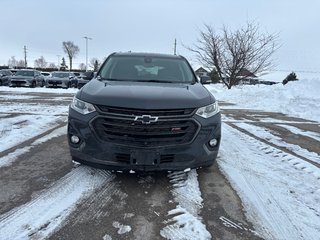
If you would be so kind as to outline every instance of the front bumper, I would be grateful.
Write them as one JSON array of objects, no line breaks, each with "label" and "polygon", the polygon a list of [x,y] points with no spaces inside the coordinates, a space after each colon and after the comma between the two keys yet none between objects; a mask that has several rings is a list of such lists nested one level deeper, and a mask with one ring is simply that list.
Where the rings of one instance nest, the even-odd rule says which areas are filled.
[{"label": "front bumper", "polygon": [[[101,141],[94,132],[90,123],[97,115],[97,113],[93,113],[86,115],[82,115],[70,108],[69,110],[68,137],[71,155],[73,160],[89,165],[108,169],[117,170],[153,171],[164,170],[183,170],[189,168],[194,168],[212,165],[217,156],[219,148],[221,135],[221,117],[219,113],[209,119],[204,119],[195,115],[192,117],[200,126],[191,143],[179,145],[162,146],[156,147],[139,147],[128,144],[117,144],[110,141]],[[74,135],[78,136],[81,141],[77,144],[73,144],[69,139]],[[212,138],[217,139],[217,145],[211,148],[208,143]]]},{"label": "front bumper", "polygon": [[57,80],[47,80],[46,85],[47,88],[52,87],[68,88],[69,86],[69,81]]},{"label": "front bumper", "polygon": [[9,83],[9,87],[31,87],[32,85],[32,81],[24,80],[11,80]]}]

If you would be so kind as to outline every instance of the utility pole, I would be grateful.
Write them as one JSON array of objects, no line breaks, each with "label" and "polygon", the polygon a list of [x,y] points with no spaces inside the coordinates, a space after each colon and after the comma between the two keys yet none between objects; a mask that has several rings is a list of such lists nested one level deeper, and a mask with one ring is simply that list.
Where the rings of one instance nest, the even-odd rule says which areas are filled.
[{"label": "utility pole", "polygon": [[176,55],[176,49],[177,43],[175,38],[174,45],[174,55]]},{"label": "utility pole", "polygon": [[24,47],[24,60],[25,68],[27,68],[27,49],[25,45]]},{"label": "utility pole", "polygon": [[62,55],[56,55],[58,59],[58,63],[57,68],[60,69],[60,56]]},{"label": "utility pole", "polygon": [[92,38],[86,36],[82,37],[86,39],[86,70],[87,72],[88,62],[88,40],[92,40]]}]

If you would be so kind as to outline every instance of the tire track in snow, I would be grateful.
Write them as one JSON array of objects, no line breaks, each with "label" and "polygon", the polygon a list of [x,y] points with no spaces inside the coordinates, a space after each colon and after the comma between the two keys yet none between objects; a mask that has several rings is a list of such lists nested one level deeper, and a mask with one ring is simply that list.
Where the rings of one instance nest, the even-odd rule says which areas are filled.
[{"label": "tire track in snow", "polygon": [[199,215],[202,208],[203,199],[202,199],[197,176],[197,171],[194,169],[190,171],[190,169],[186,171],[173,172],[168,174],[169,180],[173,187],[171,191],[175,201],[178,204],[176,208],[168,212],[169,220],[165,221],[166,226],[160,232],[161,236],[167,239],[200,239],[204,240],[207,239],[211,239],[211,234],[207,231],[206,227],[202,221],[202,219]]},{"label": "tire track in snow", "polygon": [[[107,211],[108,207],[116,196],[121,202],[128,196],[119,189],[119,183],[115,181],[111,181],[113,182],[108,182],[108,184],[103,186],[91,196],[82,202],[81,206],[81,210],[76,213],[74,218],[67,219],[65,225],[75,226],[79,224],[84,223],[95,221],[98,221],[103,218],[109,215],[109,211]],[[107,178],[111,174],[108,172],[104,172]]]},{"label": "tire track in snow", "polygon": [[0,158],[0,168],[9,166],[15,161],[19,158],[18,157],[28,152],[34,147],[43,143],[49,140],[66,134],[67,130],[66,126],[61,127],[59,126],[49,130],[44,134],[41,134],[39,138],[35,140],[28,146],[23,147],[21,148],[17,148],[13,151],[1,157]]},{"label": "tire track in snow", "polygon": [[[22,145],[27,142],[37,137],[42,136],[48,132],[58,127],[63,123],[67,121],[67,117],[55,116],[45,116],[41,115],[35,116],[31,116],[21,115],[23,116],[18,116],[11,118],[6,119],[3,123],[5,127],[3,133],[1,137],[0,154],[2,155],[11,150],[17,147],[17,145]],[[10,128],[5,126],[11,126]]]},{"label": "tire track in snow", "polygon": [[5,124],[1,127],[0,132],[0,139],[8,136],[12,129],[12,124]]},{"label": "tire track in snow", "polygon": [[[241,198],[246,211],[246,215],[255,226],[256,231],[267,239],[317,239],[320,234],[320,209],[319,202],[320,186],[319,169],[312,165],[297,157],[287,153],[260,141],[228,126],[229,125],[223,124],[223,135],[226,140],[222,142],[218,162],[219,166],[227,177]],[[305,168],[299,165],[304,164]]]},{"label": "tire track in snow", "polygon": [[256,126],[251,124],[243,123],[239,123],[235,124],[228,124],[232,127],[243,130],[244,132],[250,136],[260,139],[264,141],[273,147],[276,147],[281,149],[285,149],[291,153],[293,155],[319,168],[320,168],[320,157],[318,153],[308,151],[308,150],[300,147],[300,146],[284,142],[285,141],[281,138],[272,134],[270,131],[265,129],[266,128]]},{"label": "tire track in snow", "polygon": [[[98,239],[103,236],[108,235],[111,233],[109,226],[112,218],[118,215],[112,212],[112,210],[122,204],[125,204],[125,199],[127,198],[127,194],[121,191],[118,180],[108,181],[108,182],[95,190],[90,196],[82,200],[81,202],[77,204],[77,208],[70,214],[67,217],[61,224],[59,228],[51,235],[49,239]],[[104,174],[108,177],[111,173],[104,170]],[[114,174],[115,179],[116,174]]]},{"label": "tire track in snow", "polygon": [[294,126],[282,124],[276,124],[279,126],[295,134],[301,135],[306,137],[311,138],[315,140],[320,142],[320,133],[315,132],[313,131],[309,131],[303,130]]},{"label": "tire track in snow", "polygon": [[7,239],[25,239],[29,238],[38,239],[42,239],[49,236],[60,227],[62,222],[66,219],[69,214],[76,209],[77,204],[91,195],[98,188],[109,183],[113,180],[114,175],[109,172],[101,170],[98,170],[83,166],[79,166],[65,176],[49,189],[41,193],[30,202],[14,209],[7,213],[0,216],[0,239],[6,240]]}]

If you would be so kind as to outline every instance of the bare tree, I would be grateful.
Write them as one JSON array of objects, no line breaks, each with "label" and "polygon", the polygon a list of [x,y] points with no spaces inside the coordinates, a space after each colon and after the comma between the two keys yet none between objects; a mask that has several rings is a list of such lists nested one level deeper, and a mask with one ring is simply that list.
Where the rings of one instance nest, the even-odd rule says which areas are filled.
[{"label": "bare tree", "polygon": [[101,64],[100,61],[96,58],[91,58],[90,63],[90,67],[93,68],[93,71],[97,71],[99,68]]},{"label": "bare tree", "polygon": [[22,60],[22,59],[18,61],[17,62],[16,66],[19,68],[25,68],[26,67],[25,62],[25,60]]},{"label": "bare tree", "polygon": [[17,59],[16,61],[15,56],[11,56],[11,57],[8,61],[8,66],[9,68],[13,68],[17,66]]},{"label": "bare tree", "polygon": [[187,48],[196,54],[197,60],[207,68],[216,71],[220,78],[229,89],[233,86],[238,84],[241,80],[251,75],[262,75],[272,68],[271,56],[278,48],[277,41],[278,35],[274,34],[265,34],[259,32],[259,26],[255,23],[248,23],[243,27],[234,31],[229,30],[225,25],[218,34],[210,25],[205,25],[203,30],[200,31],[200,36],[196,44]]},{"label": "bare tree", "polygon": [[82,71],[86,70],[86,67],[85,63],[80,63],[79,65],[79,69]]},{"label": "bare tree", "polygon": [[71,41],[67,41],[62,43],[63,44],[63,48],[64,52],[68,55],[70,66],[70,70],[72,70],[72,62],[73,58],[75,58],[77,54],[78,54],[80,50],[79,47],[72,42]]},{"label": "bare tree", "polygon": [[35,60],[34,63],[34,67],[37,68],[46,68],[48,64],[44,57],[42,55],[41,57]]},{"label": "bare tree", "polygon": [[55,63],[49,63],[48,68],[55,69],[57,69],[57,67]]}]

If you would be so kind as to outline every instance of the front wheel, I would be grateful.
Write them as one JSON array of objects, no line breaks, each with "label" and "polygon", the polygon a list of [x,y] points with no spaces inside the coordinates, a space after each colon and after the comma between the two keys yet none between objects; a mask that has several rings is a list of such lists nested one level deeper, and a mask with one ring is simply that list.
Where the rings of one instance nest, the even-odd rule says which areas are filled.
[{"label": "front wheel", "polygon": [[31,85],[31,88],[35,88],[36,86],[36,82],[34,80]]}]

